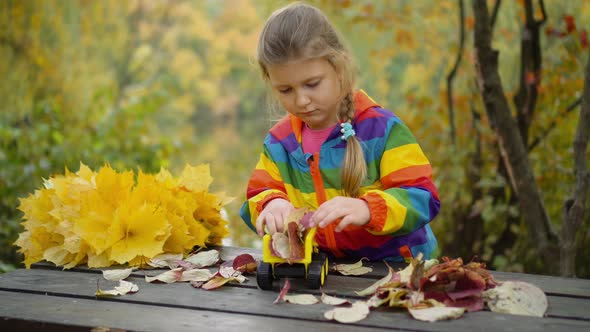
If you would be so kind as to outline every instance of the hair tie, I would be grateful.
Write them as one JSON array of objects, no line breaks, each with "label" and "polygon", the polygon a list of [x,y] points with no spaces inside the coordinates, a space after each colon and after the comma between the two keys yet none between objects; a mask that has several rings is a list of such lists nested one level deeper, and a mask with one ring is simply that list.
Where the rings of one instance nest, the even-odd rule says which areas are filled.
[{"label": "hair tie", "polygon": [[354,136],[356,135],[355,131],[352,127],[351,123],[347,122],[343,123],[341,123],[341,128],[343,128],[339,131],[344,134],[341,137],[342,140],[347,141],[349,137]]}]

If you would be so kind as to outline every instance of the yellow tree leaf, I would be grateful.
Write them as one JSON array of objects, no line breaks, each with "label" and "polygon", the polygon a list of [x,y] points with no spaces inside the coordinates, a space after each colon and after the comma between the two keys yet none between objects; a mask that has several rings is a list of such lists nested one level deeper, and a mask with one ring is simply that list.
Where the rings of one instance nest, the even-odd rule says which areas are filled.
[{"label": "yellow tree leaf", "polygon": [[122,205],[117,211],[113,220],[113,227],[123,234],[122,238],[112,246],[109,258],[118,263],[123,264],[133,259],[137,256],[153,257],[162,253],[165,240],[170,233],[170,224],[165,218],[165,213],[161,208],[155,205],[147,204],[139,206]]}]

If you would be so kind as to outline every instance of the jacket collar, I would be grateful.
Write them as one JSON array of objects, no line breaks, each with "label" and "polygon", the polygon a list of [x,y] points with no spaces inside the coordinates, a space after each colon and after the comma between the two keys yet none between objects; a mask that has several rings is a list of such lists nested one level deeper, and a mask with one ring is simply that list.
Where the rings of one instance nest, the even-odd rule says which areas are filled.
[{"label": "jacket collar", "polygon": [[[290,114],[288,114],[270,129],[269,133],[280,141],[281,141],[293,134],[297,142],[301,143],[301,135],[303,123],[300,119]],[[363,113],[369,109],[375,107],[380,107],[375,101],[366,94],[364,90],[359,90],[354,94],[355,114],[354,119],[356,119]]]}]

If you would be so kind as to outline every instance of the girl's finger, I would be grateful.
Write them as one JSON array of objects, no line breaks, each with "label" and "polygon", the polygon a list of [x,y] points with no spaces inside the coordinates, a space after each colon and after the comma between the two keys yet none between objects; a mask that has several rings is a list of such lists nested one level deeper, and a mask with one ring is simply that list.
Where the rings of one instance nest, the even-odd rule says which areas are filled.
[{"label": "girl's finger", "polygon": [[349,225],[353,223],[353,221],[350,215],[346,215],[346,216],[342,218],[335,229],[335,232],[340,232],[346,228]]},{"label": "girl's finger", "polygon": [[327,225],[344,216],[344,212],[343,214],[342,211],[336,210],[332,210],[331,212],[326,215],[323,219],[319,221],[319,227],[323,228],[327,226]]},{"label": "girl's finger", "polygon": [[276,218],[275,217],[272,213],[268,213],[267,218],[266,216],[267,224],[270,234],[273,234],[277,232],[276,222]]},{"label": "girl's finger", "polygon": [[261,213],[256,220],[256,227],[257,233],[261,238],[264,234],[264,228],[265,220],[264,213]]}]

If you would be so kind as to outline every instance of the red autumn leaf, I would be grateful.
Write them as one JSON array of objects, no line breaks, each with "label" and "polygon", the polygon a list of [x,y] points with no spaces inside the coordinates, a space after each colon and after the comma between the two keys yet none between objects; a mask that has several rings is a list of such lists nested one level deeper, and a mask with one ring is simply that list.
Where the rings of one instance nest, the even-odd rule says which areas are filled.
[{"label": "red autumn leaf", "polygon": [[451,260],[447,257],[443,257],[444,263],[434,266],[426,272],[420,282],[420,290],[424,292],[424,299],[433,299],[443,303],[447,306],[458,307],[464,308],[468,311],[475,311],[483,309],[482,293],[489,288],[493,288],[496,284],[491,275],[485,268],[485,264],[473,262],[464,265],[461,258]]},{"label": "red autumn leaf", "polygon": [[306,229],[310,228],[311,218],[313,216],[313,212],[306,212],[300,220],[299,223]]},{"label": "red autumn leaf", "polygon": [[284,298],[286,294],[287,294],[289,290],[291,285],[289,279],[287,278],[286,277],[285,282],[278,296],[273,303],[274,304],[281,302],[284,302]]},{"label": "red autumn leaf", "polygon": [[537,78],[535,73],[533,72],[527,71],[525,76],[525,80],[527,84],[531,85],[536,83],[537,82]]},{"label": "red autumn leaf", "polygon": [[577,29],[576,28],[575,20],[574,16],[570,15],[564,15],[563,18],[566,23],[566,28],[569,33],[570,33]]},{"label": "red autumn leaf", "polygon": [[257,267],[257,261],[249,254],[243,254],[236,256],[233,261],[233,268],[237,271],[239,271],[243,273],[251,273],[256,271]]},{"label": "red autumn leaf", "polygon": [[588,34],[586,30],[585,29],[580,32],[580,40],[582,47],[583,48],[589,47],[588,46],[589,42],[588,41]]},{"label": "red autumn leaf", "polygon": [[456,300],[457,301],[449,300],[443,302],[446,306],[450,307],[465,308],[469,312],[471,312],[483,310],[484,306],[484,302],[481,294],[477,296],[472,296]]}]

